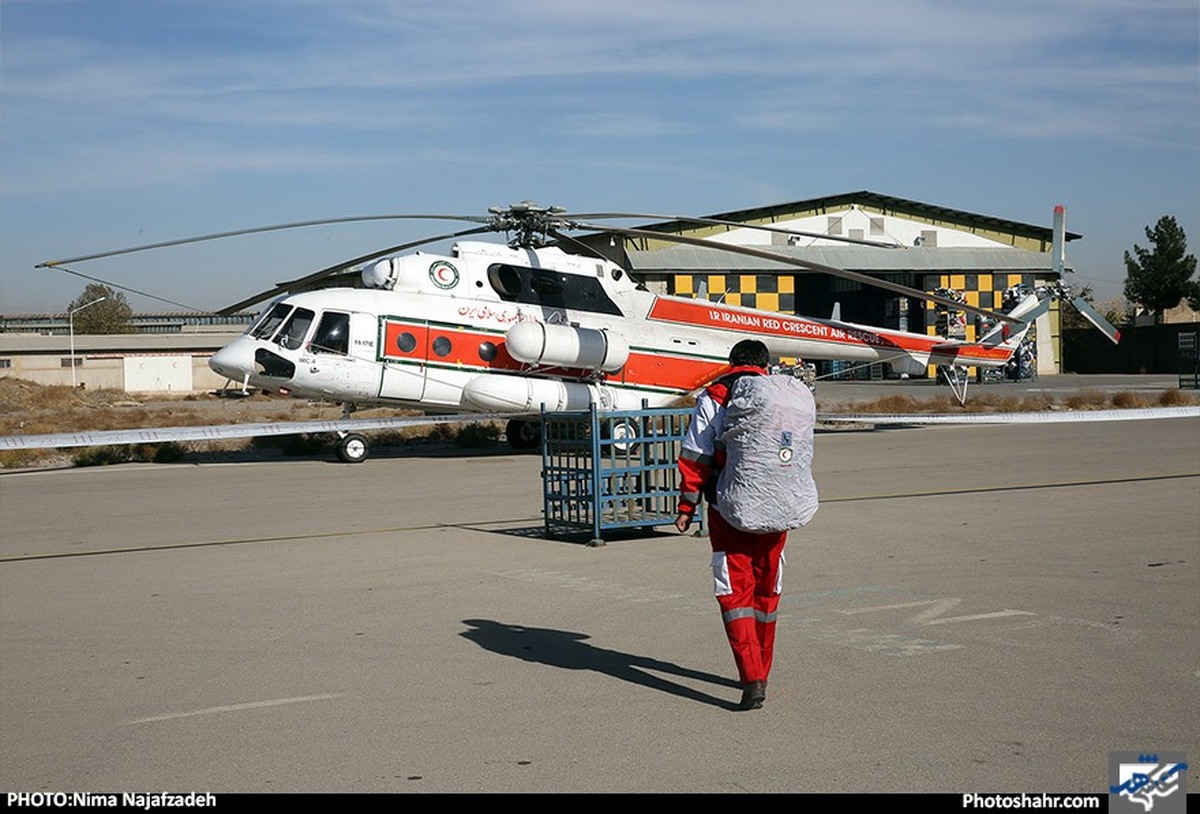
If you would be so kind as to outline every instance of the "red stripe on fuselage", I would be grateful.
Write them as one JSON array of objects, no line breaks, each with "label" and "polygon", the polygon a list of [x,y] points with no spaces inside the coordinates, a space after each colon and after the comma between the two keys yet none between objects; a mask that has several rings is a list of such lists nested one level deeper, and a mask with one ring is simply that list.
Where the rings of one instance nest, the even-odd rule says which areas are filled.
[{"label": "red stripe on fuselage", "polygon": [[[388,318],[384,318],[381,360],[451,366],[487,372],[525,373],[530,367],[514,359],[508,352],[503,335],[474,329],[469,326],[452,326]],[[686,393],[696,389],[720,375],[729,366],[719,361],[661,353],[633,351],[619,372],[601,374],[598,380],[611,384],[633,387],[650,387]],[[537,374],[580,380],[597,380],[592,371],[554,367],[537,368]],[[484,358],[484,349],[488,344],[494,348],[495,354],[491,359]],[[437,355],[438,347],[448,347],[444,355]],[[439,346],[439,338],[447,341]]]},{"label": "red stripe on fuselage", "polygon": [[688,326],[821,343],[836,347],[867,347],[886,352],[921,354],[932,353],[970,360],[1003,360],[1011,356],[1012,348],[984,346],[977,343],[950,343],[943,337],[870,329],[848,324],[819,321],[796,316],[740,310],[709,303],[660,297],[654,302],[647,319]]}]

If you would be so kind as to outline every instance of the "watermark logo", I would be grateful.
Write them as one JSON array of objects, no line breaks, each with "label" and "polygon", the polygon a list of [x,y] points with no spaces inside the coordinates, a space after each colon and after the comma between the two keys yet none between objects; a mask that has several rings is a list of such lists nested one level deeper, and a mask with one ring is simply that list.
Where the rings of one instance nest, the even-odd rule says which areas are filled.
[{"label": "watermark logo", "polygon": [[1144,814],[1151,811],[1155,814],[1185,814],[1187,802],[1185,784],[1188,766],[1182,753],[1118,752],[1109,753],[1110,802],[1109,811],[1114,812]]}]

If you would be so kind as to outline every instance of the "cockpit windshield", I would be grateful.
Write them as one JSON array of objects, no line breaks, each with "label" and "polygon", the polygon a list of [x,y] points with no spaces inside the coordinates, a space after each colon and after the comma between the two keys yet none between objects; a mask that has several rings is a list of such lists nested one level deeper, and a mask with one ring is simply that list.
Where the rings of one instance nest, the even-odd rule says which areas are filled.
[{"label": "cockpit windshield", "polygon": [[274,305],[249,332],[249,335],[257,339],[274,342],[284,349],[295,350],[301,347],[305,337],[314,320],[315,315],[313,311],[305,308],[294,308],[283,301]]},{"label": "cockpit windshield", "polygon": [[290,305],[283,303],[276,303],[271,309],[262,316],[256,324],[250,329],[249,333],[253,338],[268,340],[283,322],[292,309]]},{"label": "cockpit windshield", "polygon": [[305,308],[296,308],[285,324],[276,338],[276,343],[287,350],[295,350],[300,348],[309,329],[313,322],[315,315],[313,311]]}]

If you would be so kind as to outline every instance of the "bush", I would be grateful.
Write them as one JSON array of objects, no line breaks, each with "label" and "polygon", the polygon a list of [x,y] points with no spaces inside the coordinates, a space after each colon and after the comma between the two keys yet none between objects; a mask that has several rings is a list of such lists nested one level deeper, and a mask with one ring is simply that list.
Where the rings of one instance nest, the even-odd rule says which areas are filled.
[{"label": "bush", "polygon": [[1084,389],[1078,393],[1068,396],[1065,402],[1066,406],[1075,410],[1100,408],[1106,405],[1108,400],[1104,393],[1093,389]]},{"label": "bush", "polygon": [[1167,407],[1178,406],[1190,406],[1197,403],[1197,398],[1184,393],[1179,388],[1173,388],[1160,394],[1158,401],[1159,406]]},{"label": "bush", "polygon": [[[168,463],[181,461],[186,457],[187,453],[184,447],[179,444],[172,442],[166,442],[158,445],[149,445],[146,452],[150,455],[148,459],[156,463]],[[148,458],[141,458],[142,461]]]},{"label": "bush", "polygon": [[427,436],[430,441],[436,443],[446,443],[454,441],[457,434],[455,428],[448,423],[439,423],[431,426]]},{"label": "bush", "polygon": [[113,446],[88,447],[80,450],[73,455],[73,463],[77,466],[101,466],[129,462],[133,457],[130,445]]},{"label": "bush", "polygon": [[318,454],[327,450],[329,446],[329,437],[325,435],[306,433],[297,434],[262,436],[254,437],[251,441],[251,447],[258,449],[272,449],[279,450],[283,455],[297,456]]},{"label": "bush", "polygon": [[11,469],[31,467],[44,461],[49,457],[44,450],[20,449],[0,451],[0,469]]},{"label": "bush", "polygon": [[470,448],[493,446],[499,442],[501,433],[499,428],[495,424],[474,422],[462,427],[455,438],[455,442],[458,446]]},{"label": "bush", "polygon": [[1142,408],[1149,406],[1148,402],[1144,397],[1139,394],[1127,391],[1122,391],[1112,395],[1112,406],[1123,409]]}]

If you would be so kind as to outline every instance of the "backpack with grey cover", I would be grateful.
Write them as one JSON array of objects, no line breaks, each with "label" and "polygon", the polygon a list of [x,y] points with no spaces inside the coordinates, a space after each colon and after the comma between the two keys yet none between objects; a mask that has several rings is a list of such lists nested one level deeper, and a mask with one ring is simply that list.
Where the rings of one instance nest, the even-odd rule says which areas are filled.
[{"label": "backpack with grey cover", "polygon": [[785,375],[751,376],[740,377],[734,384],[726,401],[723,429],[718,442],[726,451],[726,461],[717,481],[716,505],[723,518],[739,530],[756,533],[779,532],[804,526],[818,510],[818,492],[812,476],[813,430],[816,418],[815,400],[808,386],[795,377]]}]

